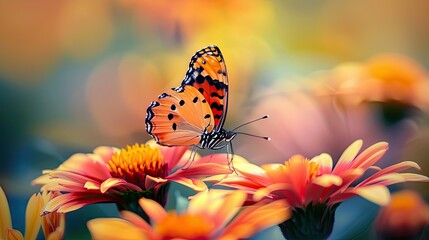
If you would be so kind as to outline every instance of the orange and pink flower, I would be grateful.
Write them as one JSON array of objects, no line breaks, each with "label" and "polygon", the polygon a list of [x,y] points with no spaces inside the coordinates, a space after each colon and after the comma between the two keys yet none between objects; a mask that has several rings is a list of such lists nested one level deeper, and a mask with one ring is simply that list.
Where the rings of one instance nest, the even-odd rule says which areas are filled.
[{"label": "orange and pink flower", "polygon": [[[234,162],[235,170],[238,174],[232,174],[227,178],[221,181],[220,185],[242,189],[248,192],[250,201],[286,199],[290,207],[294,210],[292,218],[308,217],[309,212],[319,212],[311,216],[318,225],[315,230],[320,228],[320,224],[326,224],[330,218],[332,223],[321,228],[326,228],[325,237],[329,236],[332,229],[335,210],[339,203],[358,195],[382,206],[389,202],[390,195],[387,186],[397,183],[415,181],[428,182],[429,178],[418,174],[398,172],[411,168],[419,169],[418,164],[410,161],[402,162],[382,169],[374,165],[379,161],[388,149],[388,145],[385,141],[377,143],[358,154],[363,143],[360,139],[349,146],[344,152],[334,167],[331,155],[323,153],[310,160],[300,155],[294,155],[283,164],[267,164],[260,167],[242,159]],[[301,230],[297,223],[288,226],[284,226],[289,234],[295,234]],[[305,223],[303,227],[308,231],[310,223]],[[370,171],[374,171],[373,175],[367,176]],[[291,228],[297,232],[291,233]],[[284,235],[289,237],[292,235]]]},{"label": "orange and pink flower", "polygon": [[149,216],[151,220],[150,225],[134,213],[127,211],[122,211],[121,214],[124,219],[95,219],[88,222],[88,227],[94,239],[149,239],[153,240],[172,239],[203,239],[207,240],[216,239],[241,239],[248,238],[259,231],[282,222],[290,217],[290,212],[284,200],[279,200],[266,204],[259,204],[247,207],[240,211],[242,205],[246,198],[246,194],[244,191],[210,190],[211,191],[198,193],[191,199],[187,210],[181,212],[171,211],[167,212],[155,201],[143,198],[139,200],[140,205]]},{"label": "orange and pink flower", "polygon": [[201,179],[214,174],[226,174],[231,173],[225,158],[214,158],[210,156],[195,160],[188,168],[183,168],[190,160],[190,151],[185,147],[161,147],[151,141],[146,144],[128,146],[127,148],[119,149],[112,147],[99,147],[95,149],[93,154],[76,154],[72,156],[56,169],[43,171],[43,175],[33,181],[33,184],[42,185],[42,190],[59,191],[65,193],[51,200],[45,208],[45,212],[69,212],[93,203],[110,202],[116,203],[120,209],[127,209],[141,197],[151,198],[157,201],[163,206],[166,202],[166,192],[168,188],[168,183],[175,182],[182,184],[196,191],[203,191],[208,189]]}]

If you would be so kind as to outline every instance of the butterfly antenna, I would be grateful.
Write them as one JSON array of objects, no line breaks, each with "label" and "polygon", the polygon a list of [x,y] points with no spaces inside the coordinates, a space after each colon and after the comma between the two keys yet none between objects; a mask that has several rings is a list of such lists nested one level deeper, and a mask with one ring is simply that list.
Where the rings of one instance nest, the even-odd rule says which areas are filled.
[{"label": "butterfly antenna", "polygon": [[249,136],[259,138],[270,141],[272,139],[269,137],[256,135],[248,133],[242,132],[235,132],[236,134],[240,134]]},{"label": "butterfly antenna", "polygon": [[266,119],[270,116],[269,115],[265,115],[261,117],[248,122],[242,124],[233,129],[232,131],[236,131],[235,130],[244,126],[252,123],[258,121],[265,119]]}]

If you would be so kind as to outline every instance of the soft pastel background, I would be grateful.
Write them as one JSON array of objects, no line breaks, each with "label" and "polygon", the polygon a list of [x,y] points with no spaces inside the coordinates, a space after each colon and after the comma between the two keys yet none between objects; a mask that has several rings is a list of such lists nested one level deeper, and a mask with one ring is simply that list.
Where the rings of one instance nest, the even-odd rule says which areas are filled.
[{"label": "soft pastel background", "polygon": [[[408,58],[426,80],[429,63],[429,22],[427,17],[428,1],[420,0],[341,1],[337,0],[309,1],[152,1],[130,0],[114,1],[58,0],[24,1],[0,0],[0,158],[0,185],[4,188],[10,203],[14,227],[23,231],[25,206],[29,196],[39,189],[29,183],[41,174],[41,170],[54,168],[75,152],[89,152],[98,145],[122,146],[148,141],[144,123],[148,103],[165,90],[180,84],[187,69],[190,58],[197,50],[211,44],[219,45],[226,60],[230,81],[230,99],[226,129],[268,113],[271,118],[248,127],[242,131],[272,136],[271,143],[239,135],[234,141],[235,152],[256,163],[283,161],[293,154],[299,153],[310,157],[325,151],[336,157],[356,138],[363,138],[366,147],[380,140],[391,142],[390,151],[381,163],[386,165],[411,159],[421,164],[423,174],[429,175],[429,120],[426,102],[412,103],[414,113],[402,115],[402,110],[388,115],[385,108],[373,103],[348,109],[348,105],[339,106],[326,99],[332,96],[332,91],[308,91],[337,73],[338,67],[350,62],[365,63],[378,54],[393,53]],[[379,207],[357,198],[345,203],[338,209],[335,228],[331,239],[342,239],[359,234],[364,239],[374,236],[372,222]],[[90,238],[85,225],[87,220],[102,216],[116,216],[115,206],[105,205],[90,206],[67,215],[66,239]],[[427,200],[429,196],[427,183],[404,186],[419,191]],[[270,230],[260,234],[260,238],[277,234],[277,230]]]}]

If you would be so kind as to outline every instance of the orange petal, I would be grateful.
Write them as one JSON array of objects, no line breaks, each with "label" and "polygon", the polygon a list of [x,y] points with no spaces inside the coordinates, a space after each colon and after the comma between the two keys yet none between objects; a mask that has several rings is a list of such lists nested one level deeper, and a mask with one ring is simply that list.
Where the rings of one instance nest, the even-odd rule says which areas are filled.
[{"label": "orange petal", "polygon": [[10,212],[10,211],[7,199],[5,194],[2,188],[0,186],[0,204],[1,208],[0,215],[0,239],[6,239],[6,229],[11,229],[12,227]]},{"label": "orange petal", "polygon": [[[246,198],[246,193],[242,191],[238,190],[232,191],[226,190],[214,189],[207,192],[203,192],[199,193],[193,197],[189,204],[188,209],[188,213],[200,215],[201,214],[210,218],[213,219],[216,228],[226,223],[232,218],[242,205]],[[216,219],[219,222],[215,222]]]},{"label": "orange petal", "polygon": [[246,208],[236,216],[226,228],[222,235],[225,236],[231,237],[231,239],[243,239],[248,238],[260,231],[264,229],[278,224],[287,220],[291,215],[290,211],[287,206],[286,201],[282,200],[278,200],[267,204],[262,204],[256,205]]},{"label": "orange petal", "polygon": [[142,208],[151,220],[152,223],[154,224],[159,221],[163,219],[167,214],[163,207],[156,202],[154,201],[149,199],[141,198],[139,201],[139,203]]},{"label": "orange petal", "polygon": [[143,240],[148,239],[142,230],[135,226],[129,222],[122,219],[118,219],[112,218],[111,219],[105,218],[99,218],[88,221],[87,226],[91,234],[93,240],[102,240],[106,239],[115,240]]},{"label": "orange petal", "polygon": [[41,216],[44,205],[43,197],[39,194],[33,194],[30,198],[27,205],[26,212],[26,222],[25,233],[26,239],[36,239],[37,236],[40,229],[41,223]]},{"label": "orange petal", "polygon": [[4,239],[11,240],[24,240],[24,238],[22,234],[18,230],[12,229],[7,229],[7,233],[6,231],[7,237]]}]

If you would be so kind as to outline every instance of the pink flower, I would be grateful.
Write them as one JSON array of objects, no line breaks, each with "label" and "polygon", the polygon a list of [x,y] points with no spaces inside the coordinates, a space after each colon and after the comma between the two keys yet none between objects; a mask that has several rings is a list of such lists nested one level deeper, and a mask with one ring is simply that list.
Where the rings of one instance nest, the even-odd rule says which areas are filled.
[{"label": "pink flower", "polygon": [[139,200],[140,205],[149,216],[151,220],[150,225],[134,213],[127,211],[121,212],[123,219],[95,219],[88,222],[88,227],[94,239],[149,239],[153,240],[174,239],[206,240],[231,239],[242,239],[250,237],[255,233],[261,230],[277,224],[289,218],[290,213],[284,200],[275,201],[268,204],[261,204],[248,207],[241,211],[239,211],[246,197],[245,192],[239,191],[211,190],[207,192],[201,192],[191,199],[187,210],[180,213],[173,211],[167,212],[157,203],[151,200],[143,198]]},{"label": "pink flower", "polygon": [[51,200],[45,208],[45,212],[69,212],[90,204],[104,202],[115,202],[120,209],[139,210],[131,209],[139,198],[144,197],[153,199],[164,205],[166,201],[166,193],[169,182],[176,182],[191,188],[196,191],[203,191],[208,189],[201,179],[210,175],[231,173],[224,158],[214,158],[209,156],[196,160],[186,169],[182,168],[190,159],[190,152],[184,147],[160,147],[152,141],[144,145],[135,145],[120,149],[112,147],[99,147],[95,149],[93,154],[76,154],[72,156],[56,169],[43,171],[44,175],[34,180],[33,184],[42,185],[42,190],[59,191],[65,193]]}]

